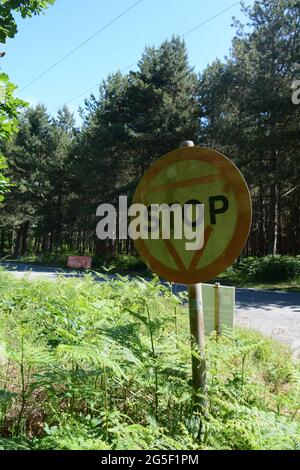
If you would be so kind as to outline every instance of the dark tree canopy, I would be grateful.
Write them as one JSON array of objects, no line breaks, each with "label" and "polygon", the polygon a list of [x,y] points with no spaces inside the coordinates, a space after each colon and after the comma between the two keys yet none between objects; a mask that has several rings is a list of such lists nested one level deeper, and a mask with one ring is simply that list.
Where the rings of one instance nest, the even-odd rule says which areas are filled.
[{"label": "dark tree canopy", "polygon": [[119,72],[109,76],[103,82],[98,93],[87,99],[81,112],[83,119],[82,128],[76,128],[73,116],[66,107],[60,110],[56,119],[50,119],[45,108],[40,106],[25,113],[19,120],[20,132],[4,149],[10,164],[10,169],[7,174],[15,184],[2,209],[0,219],[2,230],[0,252],[69,253],[88,253],[106,256],[122,251],[131,251],[132,245],[117,240],[113,243],[102,244],[95,238],[96,208],[103,202],[116,203],[119,195],[131,196],[140,178],[153,161],[178,146],[182,140],[191,139],[197,144],[217,149],[233,160],[245,176],[252,194],[254,213],[253,226],[245,254],[260,255],[281,253],[300,254],[300,182],[299,178],[300,156],[299,137],[300,107],[292,103],[292,84],[295,79],[296,62],[300,63],[300,3],[295,0],[262,0],[243,10],[249,19],[245,27],[236,21],[236,31],[229,56],[222,60],[216,59],[198,77],[189,64],[185,43],[178,36],[163,42],[160,47],[146,47],[136,69],[124,75]]}]

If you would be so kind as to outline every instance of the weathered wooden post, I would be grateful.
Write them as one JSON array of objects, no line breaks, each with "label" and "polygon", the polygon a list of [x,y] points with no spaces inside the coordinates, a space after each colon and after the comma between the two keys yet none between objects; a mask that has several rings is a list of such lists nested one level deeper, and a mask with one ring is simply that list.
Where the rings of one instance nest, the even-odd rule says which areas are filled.
[{"label": "weathered wooden post", "polygon": [[192,363],[192,371],[194,394],[194,404],[195,408],[203,407],[205,405],[206,383],[206,371],[205,348],[205,332],[201,284],[197,284],[188,286],[189,304],[190,334],[191,332]]},{"label": "weathered wooden post", "polygon": [[[195,408],[204,411],[206,404],[206,371],[205,348],[205,331],[202,296],[202,288],[201,284],[188,285],[189,307],[190,330],[191,336],[192,360],[192,373],[194,393],[193,402]],[[191,141],[185,141],[181,143],[180,147],[194,147],[194,143]]]}]

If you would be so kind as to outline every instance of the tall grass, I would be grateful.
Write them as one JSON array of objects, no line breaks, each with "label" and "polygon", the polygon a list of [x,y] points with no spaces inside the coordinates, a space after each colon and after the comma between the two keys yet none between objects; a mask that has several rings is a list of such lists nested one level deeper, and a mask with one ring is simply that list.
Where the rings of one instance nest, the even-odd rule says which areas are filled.
[{"label": "tall grass", "polygon": [[0,273],[0,448],[7,449],[274,449],[300,449],[299,390],[299,367],[291,362],[288,352],[281,346],[252,332],[242,331],[229,331],[217,342],[213,336],[208,339],[207,351],[208,367],[208,411],[204,439],[198,440],[199,417],[194,415],[191,400],[191,377],[188,316],[186,307],[182,307],[182,299],[172,294],[171,289],[160,284],[157,279],[147,282],[141,279],[130,281],[122,277],[112,280],[104,277],[102,282],[95,282],[91,275],[79,280],[61,278],[56,281],[43,281],[15,280],[8,274]]}]

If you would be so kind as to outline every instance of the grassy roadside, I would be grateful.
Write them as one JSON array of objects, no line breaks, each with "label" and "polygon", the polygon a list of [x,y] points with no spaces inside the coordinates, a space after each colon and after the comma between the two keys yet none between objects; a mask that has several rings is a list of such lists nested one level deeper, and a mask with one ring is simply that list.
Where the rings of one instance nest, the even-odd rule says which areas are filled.
[{"label": "grassy roadside", "polygon": [[219,282],[223,285],[233,286],[239,288],[250,288],[264,290],[282,291],[289,292],[300,292],[300,279],[298,279],[287,281],[259,282],[258,280],[257,282],[249,280],[243,278],[233,277],[230,272],[226,272],[215,279],[215,282]]},{"label": "grassy roadside", "polygon": [[[210,282],[219,282],[223,285],[233,286],[239,288],[250,288],[291,292],[300,292],[300,275],[297,275],[298,263],[300,273],[300,262],[299,257],[279,257],[279,263],[275,263],[275,269],[272,256],[263,258],[247,258],[240,263],[236,263],[224,273],[219,276]],[[140,276],[150,279],[153,275],[140,258],[128,255],[122,255],[112,260],[93,259],[93,269],[100,272],[106,273],[108,269],[111,274],[115,274],[135,276]],[[67,255],[60,257],[46,257],[28,256],[20,258],[18,260],[7,257],[4,261],[8,261],[16,263],[23,263],[35,266],[55,267],[66,269],[67,261]],[[297,267],[292,266],[293,270],[291,271],[290,267],[291,259]]]},{"label": "grassy roadside", "polygon": [[119,279],[97,284],[90,275],[82,279],[59,278],[56,283],[45,280],[30,281],[26,279],[16,280],[8,273],[0,273],[0,449],[173,449],[300,449],[300,419],[299,412],[300,366],[292,362],[289,352],[281,345],[258,334],[244,330],[227,331],[217,343],[213,335],[207,341],[208,387],[208,412],[205,420],[206,432],[204,440],[198,439],[199,419],[191,410],[191,377],[188,317],[181,307],[181,298],[176,297],[156,280],[151,281]]}]

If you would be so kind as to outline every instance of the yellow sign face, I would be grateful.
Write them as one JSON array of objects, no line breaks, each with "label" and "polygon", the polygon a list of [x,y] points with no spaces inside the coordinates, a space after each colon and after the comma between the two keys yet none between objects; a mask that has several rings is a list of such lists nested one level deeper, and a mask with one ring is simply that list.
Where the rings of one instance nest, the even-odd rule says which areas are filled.
[{"label": "yellow sign face", "polygon": [[251,224],[252,212],[250,195],[246,182],[238,169],[228,158],[213,150],[197,147],[189,147],[174,150],[155,162],[144,175],[136,190],[133,202],[137,204],[142,204],[146,206],[179,203],[182,207],[186,204],[203,204],[205,230],[203,248],[195,251],[186,250],[188,240],[172,238],[172,232],[170,239],[141,239],[135,240],[136,249],[146,262],[149,268],[163,278],[169,281],[184,284],[194,284],[210,280],[227,269],[240,254],[247,240]]}]

